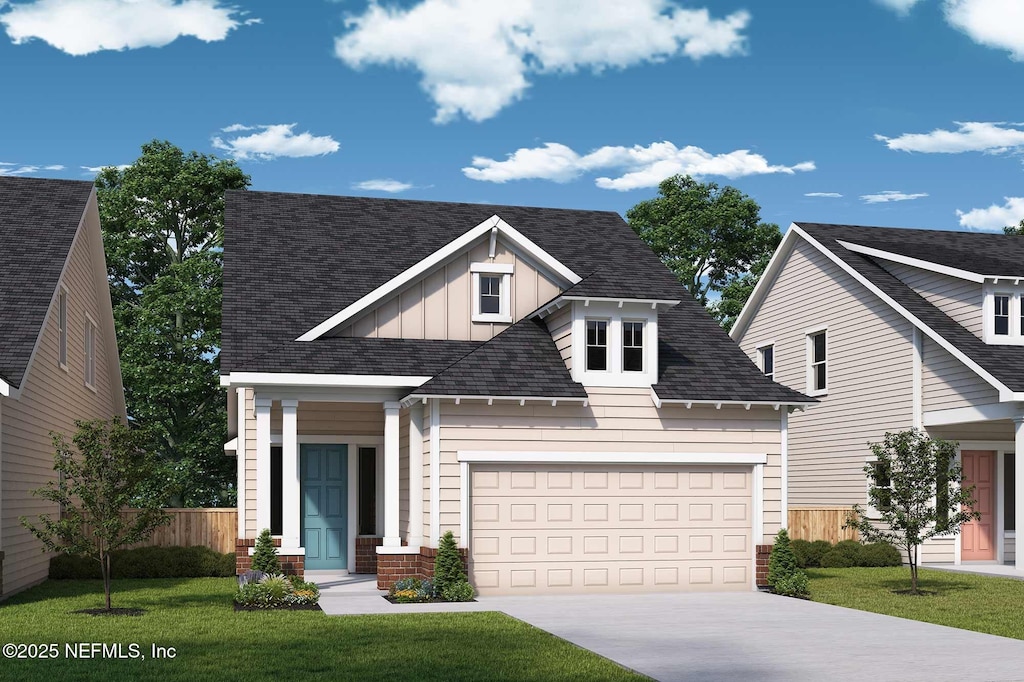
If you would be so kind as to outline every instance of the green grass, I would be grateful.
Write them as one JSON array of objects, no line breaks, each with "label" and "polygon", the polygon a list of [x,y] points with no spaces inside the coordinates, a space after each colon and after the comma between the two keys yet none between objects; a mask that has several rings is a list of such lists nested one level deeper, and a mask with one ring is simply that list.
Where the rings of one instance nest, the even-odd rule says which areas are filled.
[{"label": "green grass", "polygon": [[919,588],[937,593],[923,596],[895,594],[894,590],[910,589],[910,568],[888,568],[808,569],[811,597],[814,601],[1024,640],[1024,620],[1021,616],[1021,606],[1024,602],[1024,581],[1006,578],[928,570],[919,570]]},{"label": "green grass", "polygon": [[[121,680],[158,679],[162,682],[184,681],[259,680],[646,680],[610,661],[505,615],[491,612],[330,617],[318,612],[234,612],[231,603],[235,580],[228,578],[123,580],[114,581],[113,607],[143,607],[148,613],[138,617],[96,617],[71,611],[102,606],[102,589],[100,581],[50,581],[0,604],[0,643],[60,644],[59,660],[0,660],[0,677],[6,682],[18,680]],[[65,642],[139,643],[147,660],[68,660],[63,653]],[[149,654],[151,645],[176,648],[175,659],[153,660]]]}]

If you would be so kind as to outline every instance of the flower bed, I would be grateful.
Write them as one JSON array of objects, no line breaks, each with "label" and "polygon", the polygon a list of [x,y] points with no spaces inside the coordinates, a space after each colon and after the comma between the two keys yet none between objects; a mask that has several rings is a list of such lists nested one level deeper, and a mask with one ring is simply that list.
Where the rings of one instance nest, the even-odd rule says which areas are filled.
[{"label": "flower bed", "polygon": [[296,610],[319,610],[319,588],[315,583],[305,582],[297,576],[287,576],[276,574],[268,574],[258,571],[249,571],[239,577],[239,586],[234,598],[235,610],[291,609]]}]

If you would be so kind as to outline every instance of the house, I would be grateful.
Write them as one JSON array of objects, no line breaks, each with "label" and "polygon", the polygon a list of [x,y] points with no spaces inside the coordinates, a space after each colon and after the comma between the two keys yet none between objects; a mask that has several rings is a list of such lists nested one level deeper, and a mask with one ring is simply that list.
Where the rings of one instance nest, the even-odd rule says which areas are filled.
[{"label": "house", "polygon": [[59,513],[57,505],[32,496],[30,492],[54,479],[52,432],[74,436],[75,420],[125,418],[125,406],[95,189],[90,182],[0,177],[0,559],[2,580],[0,596],[7,596],[47,578],[49,557],[40,543],[20,525],[19,517]]},{"label": "house", "polygon": [[981,520],[967,524],[959,536],[940,536],[924,545],[923,561],[954,563],[977,561],[1024,564],[1024,553],[1014,553],[1015,529],[1024,524],[1024,505],[1015,505],[1016,490],[1024,489],[1024,471],[1015,466],[1015,453],[1024,449],[1024,238],[999,234],[795,223],[789,229],[731,333],[749,357],[776,381],[821,400],[814,409],[793,416],[789,425],[789,499],[790,507],[866,505],[867,485],[863,468],[872,459],[867,442],[880,442],[886,433],[917,427],[932,436],[957,441],[967,483],[975,486]]},{"label": "house", "polygon": [[246,569],[257,532],[268,527],[278,539],[283,563],[291,570],[377,573],[380,588],[405,575],[429,575],[440,536],[450,530],[466,553],[471,580],[481,593],[588,592],[632,590],[753,589],[756,546],[771,542],[785,515],[783,486],[788,412],[814,400],[765,378],[616,213],[347,197],[235,191],[226,195],[222,381],[229,393],[230,452],[238,459],[238,567]]}]

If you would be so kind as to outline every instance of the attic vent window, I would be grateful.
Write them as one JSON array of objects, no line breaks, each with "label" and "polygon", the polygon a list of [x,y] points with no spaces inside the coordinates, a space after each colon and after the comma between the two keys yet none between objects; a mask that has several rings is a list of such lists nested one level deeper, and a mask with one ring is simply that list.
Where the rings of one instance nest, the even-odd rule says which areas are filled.
[{"label": "attic vent window", "polygon": [[492,263],[472,263],[471,268],[473,279],[473,302],[472,321],[480,323],[511,323],[511,281],[513,269],[512,264]]}]

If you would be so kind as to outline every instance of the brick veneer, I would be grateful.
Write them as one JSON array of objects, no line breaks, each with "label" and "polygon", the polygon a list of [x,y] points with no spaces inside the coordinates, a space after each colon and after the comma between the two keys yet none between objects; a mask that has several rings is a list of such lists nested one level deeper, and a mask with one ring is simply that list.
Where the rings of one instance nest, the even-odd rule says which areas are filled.
[{"label": "brick veneer", "polygon": [[[249,547],[255,547],[256,539],[240,538],[236,540],[236,575],[240,575],[251,569],[251,557],[248,551]],[[283,555],[279,554],[278,557],[283,573],[287,575],[297,575],[302,576],[304,572],[304,555]],[[278,537],[272,540],[275,547],[280,547],[281,541]]]},{"label": "brick veneer", "polygon": [[[434,565],[437,552],[437,548],[421,547],[419,554],[376,554],[377,570],[377,587],[381,590],[388,590],[395,581],[408,577],[415,577],[421,579],[433,578],[434,572]],[[459,552],[465,569],[468,565],[468,550],[460,547]]]},{"label": "brick veneer", "polygon": [[355,551],[356,551],[355,572],[363,574],[372,574],[377,572],[377,567],[378,563],[376,551],[376,547],[382,544],[384,538],[376,537],[357,537]]},{"label": "brick veneer", "polygon": [[768,586],[767,578],[768,574],[770,555],[774,545],[756,545],[756,584],[759,588]]}]

